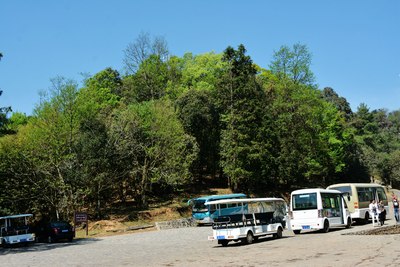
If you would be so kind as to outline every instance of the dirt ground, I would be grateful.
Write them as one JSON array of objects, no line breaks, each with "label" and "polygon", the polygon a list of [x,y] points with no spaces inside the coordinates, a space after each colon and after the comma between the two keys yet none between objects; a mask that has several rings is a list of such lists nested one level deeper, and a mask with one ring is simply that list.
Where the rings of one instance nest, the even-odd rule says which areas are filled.
[{"label": "dirt ground", "polygon": [[398,225],[392,225],[384,227],[376,228],[367,230],[357,231],[359,232],[350,233],[348,234],[357,235],[387,235],[400,234],[400,225],[396,224]]},{"label": "dirt ground", "polygon": [[400,266],[400,235],[396,234],[382,235],[354,235],[360,232],[389,228],[394,224],[394,220],[389,220],[382,228],[371,224],[353,226],[349,229],[331,229],[328,233],[312,232],[306,232],[295,236],[290,230],[285,230],[282,239],[274,239],[270,237],[262,238],[250,245],[243,245],[239,242],[223,247],[216,242],[207,240],[207,236],[212,234],[211,226],[193,227],[119,235],[104,237],[76,239],[72,242],[49,243],[39,243],[28,247],[8,248],[0,248],[1,261],[11,267],[18,266],[44,267],[63,266],[165,266],[173,267],[184,266],[235,266],[324,266]]}]

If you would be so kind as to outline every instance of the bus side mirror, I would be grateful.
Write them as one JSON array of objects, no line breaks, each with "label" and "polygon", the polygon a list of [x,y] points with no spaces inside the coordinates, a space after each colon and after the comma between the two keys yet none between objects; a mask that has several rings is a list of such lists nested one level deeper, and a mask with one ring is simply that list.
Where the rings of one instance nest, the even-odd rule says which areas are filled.
[{"label": "bus side mirror", "polygon": [[350,201],[350,195],[347,195],[347,200]]}]

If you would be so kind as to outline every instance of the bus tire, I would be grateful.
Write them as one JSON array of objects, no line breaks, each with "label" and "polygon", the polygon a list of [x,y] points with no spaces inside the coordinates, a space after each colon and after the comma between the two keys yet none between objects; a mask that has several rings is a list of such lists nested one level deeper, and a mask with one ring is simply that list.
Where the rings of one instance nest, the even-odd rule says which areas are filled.
[{"label": "bus tire", "polygon": [[301,233],[301,230],[293,230],[294,234],[296,234],[296,235]]},{"label": "bus tire", "polygon": [[368,224],[369,223],[369,219],[370,217],[368,212],[366,212],[365,215],[363,222],[364,224]]},{"label": "bus tire", "polygon": [[246,236],[243,240],[244,244],[252,244],[254,240],[254,237],[252,232],[250,231],[248,231]]},{"label": "bus tire", "polygon": [[329,231],[329,221],[328,220],[324,220],[324,225],[322,231],[324,233],[328,233]]},{"label": "bus tire", "polygon": [[227,240],[219,240],[218,243],[222,245],[224,247],[226,247],[228,245],[229,241]]},{"label": "bus tire", "polygon": [[348,229],[351,227],[352,223],[352,219],[349,217],[348,216],[346,227]]},{"label": "bus tire", "polygon": [[280,227],[278,227],[277,231],[274,235],[273,233],[274,238],[278,239],[282,238],[283,234],[282,228]]}]

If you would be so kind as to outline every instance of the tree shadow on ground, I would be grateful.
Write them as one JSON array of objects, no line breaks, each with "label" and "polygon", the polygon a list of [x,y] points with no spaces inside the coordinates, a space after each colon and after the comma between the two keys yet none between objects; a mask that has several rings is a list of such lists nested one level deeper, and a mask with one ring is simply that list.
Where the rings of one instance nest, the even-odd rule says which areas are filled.
[{"label": "tree shadow on ground", "polygon": [[2,255],[13,254],[25,253],[36,252],[47,251],[60,248],[72,246],[79,246],[94,242],[96,242],[100,241],[100,239],[94,238],[86,238],[82,239],[75,239],[71,242],[67,242],[45,243],[36,243],[20,245],[14,245],[1,248],[0,249],[0,256]]}]

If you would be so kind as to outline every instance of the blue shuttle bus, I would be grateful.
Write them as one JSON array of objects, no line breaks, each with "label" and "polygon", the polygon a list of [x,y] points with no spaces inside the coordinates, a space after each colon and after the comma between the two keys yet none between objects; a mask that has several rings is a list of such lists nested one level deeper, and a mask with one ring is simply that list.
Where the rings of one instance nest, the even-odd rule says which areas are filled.
[{"label": "blue shuttle bus", "polygon": [[198,198],[190,199],[188,202],[189,205],[192,205],[192,218],[199,224],[209,224],[213,222],[213,218],[223,215],[237,214],[242,212],[242,206],[240,206],[235,203],[227,204],[219,209],[218,214],[216,213],[217,209],[215,205],[206,205],[207,202],[224,199],[239,199],[248,197],[244,194],[240,193],[235,194],[215,195],[203,196]]}]

